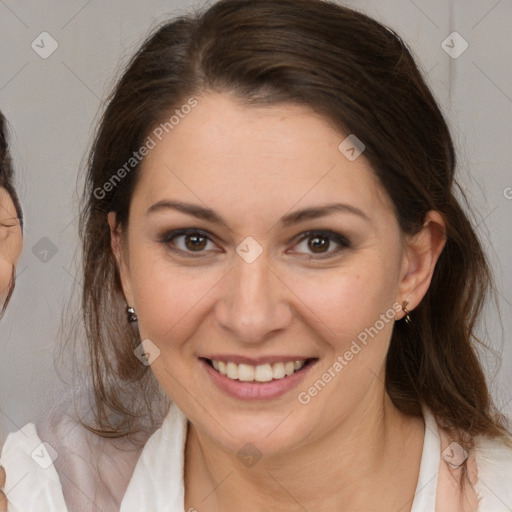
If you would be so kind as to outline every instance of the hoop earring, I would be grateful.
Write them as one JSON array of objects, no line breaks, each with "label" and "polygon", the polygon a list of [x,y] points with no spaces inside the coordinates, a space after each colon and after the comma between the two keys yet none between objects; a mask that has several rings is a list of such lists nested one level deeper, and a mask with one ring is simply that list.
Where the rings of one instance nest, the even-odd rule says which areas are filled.
[{"label": "hoop earring", "polygon": [[128,316],[128,321],[131,323],[137,322],[138,320],[135,310],[133,307],[127,306],[127,309],[126,309]]},{"label": "hoop earring", "polygon": [[409,311],[406,306],[410,303],[406,300],[402,302],[402,309],[405,315],[403,318],[408,325],[410,325],[412,322],[410,315],[410,311]]}]

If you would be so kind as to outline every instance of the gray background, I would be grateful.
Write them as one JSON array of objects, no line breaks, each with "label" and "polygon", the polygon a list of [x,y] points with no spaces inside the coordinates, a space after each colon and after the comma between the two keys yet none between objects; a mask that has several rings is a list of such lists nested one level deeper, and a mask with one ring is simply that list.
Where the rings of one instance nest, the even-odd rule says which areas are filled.
[{"label": "gray background", "polygon": [[[203,2],[148,0],[138,2],[69,0],[38,1],[0,0],[0,108],[10,121],[18,188],[25,215],[25,246],[18,268],[17,288],[5,318],[0,325],[0,433],[15,430],[40,415],[65,389],[74,370],[61,343],[71,335],[61,328],[64,309],[77,310],[70,296],[79,292],[77,218],[78,171],[89,146],[93,126],[121,66],[156,24]],[[485,314],[488,331],[484,338],[504,357],[500,368],[495,358],[484,358],[498,406],[512,417],[512,349],[509,332],[512,328],[512,243],[511,221],[512,205],[511,141],[512,73],[509,59],[511,46],[512,8],[511,0],[434,0],[364,0],[344,2],[393,27],[412,48],[450,123],[459,154],[459,176],[477,212],[475,221],[490,255],[498,283],[501,317],[494,306]],[[441,45],[454,30],[470,45],[459,57],[449,56]],[[41,54],[52,48],[45,31],[58,43],[58,49],[45,60],[31,47],[33,40]],[[451,38],[444,45],[454,46],[450,51],[460,53],[462,41]],[[74,341],[82,345],[79,333]]]}]

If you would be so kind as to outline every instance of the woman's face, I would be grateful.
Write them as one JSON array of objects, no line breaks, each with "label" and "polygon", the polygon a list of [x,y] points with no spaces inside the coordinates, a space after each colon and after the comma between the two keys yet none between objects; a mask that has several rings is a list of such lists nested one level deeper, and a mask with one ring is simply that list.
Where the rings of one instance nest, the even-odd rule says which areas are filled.
[{"label": "woman's face", "polygon": [[9,291],[14,268],[20,255],[22,247],[22,234],[21,227],[14,203],[10,195],[5,189],[0,187],[0,310]]},{"label": "woman's face", "polygon": [[[153,371],[163,388],[198,429],[229,450],[236,451],[249,442],[268,455],[302,447],[331,431],[356,412],[361,414],[384,396],[384,361],[395,319],[404,316],[398,304],[410,297],[412,265],[390,204],[363,154],[354,160],[354,151],[337,149],[345,137],[332,129],[322,118],[299,106],[246,107],[223,94],[211,94],[198,98],[198,105],[160,140],[145,159],[131,205],[127,230],[120,239],[113,228],[113,247],[121,262],[121,275],[127,302],[136,309],[141,336]],[[110,227],[115,228],[115,215],[109,214]],[[303,368],[292,374],[295,360]],[[227,376],[220,374],[226,365]]]}]

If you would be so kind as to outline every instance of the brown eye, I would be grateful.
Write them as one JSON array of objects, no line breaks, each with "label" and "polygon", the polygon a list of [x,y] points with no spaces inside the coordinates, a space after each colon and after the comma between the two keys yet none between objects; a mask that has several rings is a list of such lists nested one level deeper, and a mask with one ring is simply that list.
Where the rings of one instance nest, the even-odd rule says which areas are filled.
[{"label": "brown eye", "polygon": [[308,246],[312,252],[319,253],[324,253],[329,248],[330,244],[330,240],[326,237],[316,236],[308,239]]},{"label": "brown eye", "polygon": [[201,256],[213,251],[218,253],[218,248],[207,233],[199,230],[190,228],[177,230],[168,233],[159,241],[169,249],[184,256]]},{"label": "brown eye", "polygon": [[207,243],[207,237],[199,234],[190,234],[185,236],[185,244],[187,248],[193,251],[200,251],[206,247]]},{"label": "brown eye", "polygon": [[351,246],[350,242],[346,237],[334,232],[319,232],[311,231],[302,234],[298,242],[294,247],[294,252],[304,253],[309,256],[316,255],[320,257],[327,257],[334,256]]}]

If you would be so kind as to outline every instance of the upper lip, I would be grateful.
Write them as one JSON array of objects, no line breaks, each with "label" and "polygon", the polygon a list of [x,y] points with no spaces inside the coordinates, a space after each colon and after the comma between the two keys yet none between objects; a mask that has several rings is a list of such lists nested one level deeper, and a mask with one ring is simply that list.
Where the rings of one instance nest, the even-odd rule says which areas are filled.
[{"label": "upper lip", "polygon": [[238,364],[246,364],[256,366],[266,364],[271,364],[281,362],[285,363],[288,362],[300,361],[312,359],[317,359],[311,357],[296,355],[297,356],[283,355],[271,355],[255,357],[249,357],[233,354],[213,354],[200,357],[204,359],[215,360],[226,362],[232,362]]}]

